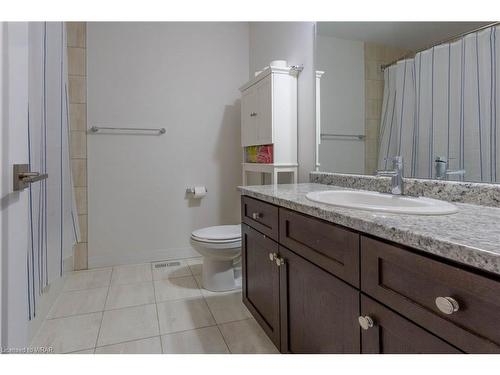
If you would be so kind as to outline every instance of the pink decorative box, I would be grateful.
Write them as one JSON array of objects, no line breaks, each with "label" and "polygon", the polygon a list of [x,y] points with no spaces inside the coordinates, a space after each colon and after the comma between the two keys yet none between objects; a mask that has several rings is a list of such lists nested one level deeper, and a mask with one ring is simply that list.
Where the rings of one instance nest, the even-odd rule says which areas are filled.
[{"label": "pink decorative box", "polygon": [[249,163],[253,163],[272,164],[273,162],[273,144],[269,145],[249,146],[245,148],[245,161]]}]

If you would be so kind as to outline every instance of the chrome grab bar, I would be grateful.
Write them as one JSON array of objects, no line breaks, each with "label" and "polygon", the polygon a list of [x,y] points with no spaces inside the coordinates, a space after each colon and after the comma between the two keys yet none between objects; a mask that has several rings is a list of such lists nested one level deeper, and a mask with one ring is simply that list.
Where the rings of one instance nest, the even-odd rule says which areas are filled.
[{"label": "chrome grab bar", "polygon": [[144,131],[157,132],[160,134],[165,134],[167,129],[163,128],[138,128],[118,127],[110,127],[92,126],[90,129],[91,132],[96,133],[101,130],[108,130],[129,131]]},{"label": "chrome grab bar", "polygon": [[345,134],[327,133],[322,133],[320,134],[321,138],[332,137],[338,137],[351,138],[355,138],[359,140],[363,140],[365,139],[365,135],[357,134],[359,135]]}]

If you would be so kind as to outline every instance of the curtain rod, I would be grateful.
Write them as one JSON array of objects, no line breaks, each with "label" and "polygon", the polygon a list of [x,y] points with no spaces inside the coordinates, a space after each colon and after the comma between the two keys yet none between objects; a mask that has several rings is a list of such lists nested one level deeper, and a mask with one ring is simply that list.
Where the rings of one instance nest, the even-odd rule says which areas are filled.
[{"label": "curtain rod", "polygon": [[418,53],[434,47],[443,44],[450,42],[465,36],[472,33],[478,32],[485,29],[498,25],[500,25],[500,22],[492,22],[494,23],[487,24],[469,31],[464,32],[445,39],[440,41],[436,43],[417,50],[416,51],[412,51],[399,58],[398,58],[387,64],[381,64],[381,70],[384,71],[388,67],[396,63],[401,60],[403,60],[416,55]]}]

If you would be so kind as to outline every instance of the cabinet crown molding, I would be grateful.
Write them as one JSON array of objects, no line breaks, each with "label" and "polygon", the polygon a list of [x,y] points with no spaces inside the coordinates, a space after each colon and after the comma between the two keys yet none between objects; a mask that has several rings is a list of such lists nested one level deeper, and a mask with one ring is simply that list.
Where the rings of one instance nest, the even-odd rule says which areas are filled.
[{"label": "cabinet crown molding", "polygon": [[266,77],[271,74],[278,74],[289,75],[297,77],[299,72],[291,67],[281,67],[269,66],[256,76],[239,88],[240,92],[244,91],[256,83],[260,81]]}]

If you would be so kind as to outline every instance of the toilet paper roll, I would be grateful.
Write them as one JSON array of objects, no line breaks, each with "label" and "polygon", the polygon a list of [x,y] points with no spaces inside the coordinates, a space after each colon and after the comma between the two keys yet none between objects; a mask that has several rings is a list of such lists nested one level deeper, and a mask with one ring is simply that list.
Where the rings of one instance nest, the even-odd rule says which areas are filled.
[{"label": "toilet paper roll", "polygon": [[206,195],[207,191],[206,187],[204,186],[196,186],[195,185],[194,190],[193,198],[197,199],[201,199],[202,198]]}]

